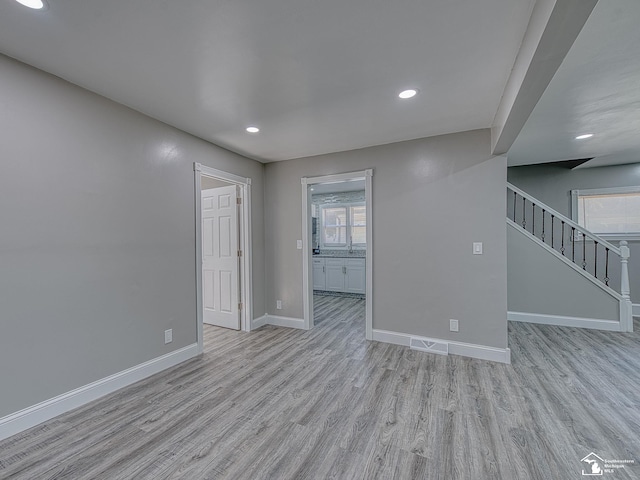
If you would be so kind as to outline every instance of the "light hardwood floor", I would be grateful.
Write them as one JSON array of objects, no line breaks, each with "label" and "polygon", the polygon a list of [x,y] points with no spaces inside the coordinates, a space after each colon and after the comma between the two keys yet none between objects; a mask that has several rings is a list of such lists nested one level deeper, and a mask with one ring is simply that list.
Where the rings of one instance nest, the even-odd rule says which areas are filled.
[{"label": "light hardwood floor", "polygon": [[582,458],[592,451],[606,459],[634,459],[637,464],[602,478],[640,479],[640,336],[525,324],[510,324],[509,340],[513,364],[506,365],[454,356],[445,357],[364,340],[364,300],[316,296],[316,328],[310,332],[267,326],[249,334],[206,326],[204,355],[0,443],[0,479],[376,479],[580,479]]}]

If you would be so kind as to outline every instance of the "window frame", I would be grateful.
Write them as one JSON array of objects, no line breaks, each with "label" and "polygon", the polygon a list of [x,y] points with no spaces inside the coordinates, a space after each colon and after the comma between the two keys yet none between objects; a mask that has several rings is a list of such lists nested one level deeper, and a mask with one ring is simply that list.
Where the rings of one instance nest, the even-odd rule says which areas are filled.
[{"label": "window frame", "polygon": [[[346,250],[349,248],[349,243],[348,239],[352,236],[351,229],[352,229],[351,208],[356,207],[364,206],[366,218],[365,228],[367,228],[368,219],[368,215],[366,212],[366,201],[358,201],[360,202],[344,203],[320,204],[319,207],[318,217],[320,242],[320,247],[325,249]],[[334,243],[325,244],[325,235],[324,231],[325,227],[323,210],[331,208],[346,208],[346,243],[342,244]],[[353,243],[351,247],[355,250],[366,250],[366,242],[364,243]]]},{"label": "window frame", "polygon": [[365,242],[357,243],[356,242],[352,243],[352,247],[366,249],[366,232],[368,220],[368,217],[366,209],[366,205],[364,201],[362,202],[358,202],[350,203],[348,209],[348,236],[353,236],[352,230],[353,226],[352,221],[352,208],[357,207],[365,207],[365,226],[364,224],[365,232]]},{"label": "window frame", "polygon": [[[319,217],[320,229],[320,243],[321,247],[340,249],[346,248],[348,247],[349,229],[349,211],[348,206],[340,204],[327,204],[320,206],[320,213]],[[327,244],[325,241],[325,227],[326,229],[324,211],[328,209],[335,209],[340,208],[345,210],[345,243],[331,243]]]},{"label": "window frame", "polygon": [[[625,187],[613,187],[593,189],[579,189],[571,190],[571,219],[576,223],[586,229],[585,225],[580,223],[579,214],[579,201],[580,197],[584,197],[602,195],[622,195],[632,193],[636,193],[640,194],[640,186],[629,186]],[[609,233],[593,233],[597,236],[608,240],[640,240],[640,231],[624,233],[619,232]],[[579,235],[580,238],[576,238],[576,240],[581,240],[583,235]]]}]

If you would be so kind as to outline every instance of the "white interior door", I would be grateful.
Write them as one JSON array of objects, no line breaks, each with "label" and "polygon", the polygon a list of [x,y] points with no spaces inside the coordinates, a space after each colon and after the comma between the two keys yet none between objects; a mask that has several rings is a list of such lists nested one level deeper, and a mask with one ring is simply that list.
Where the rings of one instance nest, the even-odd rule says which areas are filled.
[{"label": "white interior door", "polygon": [[237,186],[233,185],[211,189],[202,190],[202,241],[203,315],[204,323],[239,330],[240,328],[240,315],[238,299],[239,284],[238,227]]}]

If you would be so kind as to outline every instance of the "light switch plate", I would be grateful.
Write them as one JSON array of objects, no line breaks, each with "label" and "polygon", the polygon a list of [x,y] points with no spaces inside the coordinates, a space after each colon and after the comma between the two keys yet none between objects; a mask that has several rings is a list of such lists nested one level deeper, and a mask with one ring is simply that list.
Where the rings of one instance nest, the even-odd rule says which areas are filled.
[{"label": "light switch plate", "polygon": [[454,332],[458,332],[459,330],[459,321],[456,319],[450,319],[450,331]]},{"label": "light switch plate", "polygon": [[297,240],[297,249],[302,249],[302,240]]},{"label": "light switch plate", "polygon": [[473,245],[473,254],[476,255],[482,255],[483,253],[483,243],[481,242],[474,242]]},{"label": "light switch plate", "polygon": [[171,343],[172,341],[172,329],[167,329],[169,330],[165,330],[164,335],[165,333],[165,344]]}]

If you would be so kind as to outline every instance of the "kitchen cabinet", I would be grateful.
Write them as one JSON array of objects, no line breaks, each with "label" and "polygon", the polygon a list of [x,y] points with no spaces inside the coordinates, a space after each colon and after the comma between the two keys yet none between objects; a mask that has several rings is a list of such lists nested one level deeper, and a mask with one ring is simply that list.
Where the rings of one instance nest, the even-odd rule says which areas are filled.
[{"label": "kitchen cabinet", "polygon": [[331,291],[344,291],[344,259],[338,258],[326,258],[326,290]]},{"label": "kitchen cabinet", "polygon": [[352,293],[360,293],[364,294],[366,290],[366,276],[365,259],[345,259],[345,282],[344,291]]},{"label": "kitchen cabinet", "polygon": [[366,267],[364,258],[313,258],[313,286],[314,290],[321,290],[364,294],[366,290]]},{"label": "kitchen cabinet", "polygon": [[325,290],[326,288],[325,262],[325,258],[313,258],[313,290]]}]

